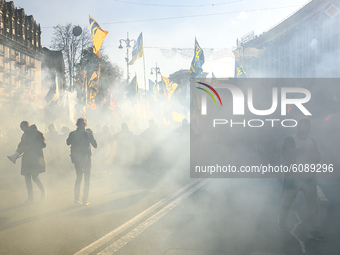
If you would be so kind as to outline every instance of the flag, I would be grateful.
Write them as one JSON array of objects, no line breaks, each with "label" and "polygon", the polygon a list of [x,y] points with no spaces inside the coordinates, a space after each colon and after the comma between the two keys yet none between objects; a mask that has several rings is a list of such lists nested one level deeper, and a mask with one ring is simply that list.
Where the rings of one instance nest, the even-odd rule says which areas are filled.
[{"label": "flag", "polygon": [[135,61],[143,56],[143,37],[141,32],[137,40],[137,41],[134,46],[132,52],[132,58],[128,65],[130,65],[134,64]]},{"label": "flag", "polygon": [[164,94],[170,102],[170,100],[173,94],[178,86],[178,84],[173,82],[174,81],[171,81],[167,78],[163,76],[162,75],[163,85],[163,90]]},{"label": "flag", "polygon": [[138,86],[137,77],[136,73],[133,79],[132,79],[130,83],[127,87],[126,90],[127,88],[128,93],[127,95],[131,97],[136,96],[138,92]]},{"label": "flag", "polygon": [[182,122],[185,117],[186,116],[182,114],[175,111],[172,111],[172,119],[176,122],[182,123]]},{"label": "flag", "polygon": [[214,87],[219,84],[217,79],[213,72],[212,73],[212,87]]},{"label": "flag", "polygon": [[59,101],[59,87],[57,73],[55,73],[55,77],[54,81],[51,86],[50,89],[45,97],[45,101],[46,100],[48,104]]},{"label": "flag", "polygon": [[192,79],[198,76],[202,73],[203,70],[202,67],[205,61],[204,58],[203,50],[202,49],[199,45],[195,37],[195,47],[194,56],[191,64],[190,71],[190,79]]},{"label": "flag", "polygon": [[235,78],[246,78],[247,76],[242,65],[237,61],[235,61]]},{"label": "flag", "polygon": [[89,99],[94,99],[96,96],[99,90],[99,86],[100,68],[100,64],[98,64],[98,66],[93,72],[90,79],[88,84],[89,94]]},{"label": "flag", "polygon": [[105,38],[108,33],[108,31],[103,30],[95,20],[90,16],[89,17],[89,21],[91,28],[91,32],[93,40],[93,53],[100,57],[100,53],[99,51]]},{"label": "flag", "polygon": [[152,96],[152,97],[154,101],[158,101],[157,95],[158,93],[157,87],[156,83],[149,79],[149,95]]},{"label": "flag", "polygon": [[89,109],[95,110],[96,108],[95,100],[96,96],[99,91],[100,87],[99,81],[100,75],[100,64],[98,64],[98,66],[93,72],[87,86],[89,94],[89,99],[88,97],[86,108],[91,108]]},{"label": "flag", "polygon": [[190,84],[186,85],[185,102],[185,104],[190,106]]},{"label": "flag", "polygon": [[75,82],[75,87],[77,94],[77,98],[82,102],[84,101],[86,89],[86,73],[85,68],[81,70],[78,75]]},{"label": "flag", "polygon": [[115,100],[114,99],[110,89],[108,88],[105,95],[104,100],[104,102],[103,109],[107,110],[110,113],[114,115],[117,119],[118,120],[120,120],[120,118],[116,111],[117,109],[117,105]]},{"label": "flag", "polygon": [[153,89],[155,85],[155,83],[153,81],[149,79],[149,93],[153,93]]}]

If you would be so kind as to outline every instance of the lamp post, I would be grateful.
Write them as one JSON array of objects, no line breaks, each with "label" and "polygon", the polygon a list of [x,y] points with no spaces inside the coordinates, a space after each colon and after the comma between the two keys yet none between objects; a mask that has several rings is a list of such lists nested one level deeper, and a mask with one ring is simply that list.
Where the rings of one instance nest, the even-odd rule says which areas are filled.
[{"label": "lamp post", "polygon": [[129,84],[129,50],[131,47],[130,43],[133,42],[135,44],[136,41],[134,39],[130,40],[129,38],[129,34],[127,32],[127,38],[125,39],[121,39],[119,40],[120,44],[118,48],[121,49],[123,49],[122,42],[125,42],[127,51],[125,61],[126,59],[127,67],[127,84]]},{"label": "lamp post", "polygon": [[161,72],[160,74],[160,69],[161,68],[157,67],[157,63],[156,62],[156,67],[152,67],[151,70],[150,74],[153,75],[153,71],[155,71],[156,77],[155,83],[157,87],[157,88],[159,92],[159,86],[157,84],[158,73],[160,76]]},{"label": "lamp post", "polygon": [[[78,48],[77,50],[77,47],[78,45],[74,43],[71,43],[71,62],[70,60],[71,64],[69,71],[70,71],[70,91],[73,91],[74,87],[75,79],[75,69],[76,65],[75,61]],[[82,34],[82,28],[78,25],[73,27],[72,32],[73,36],[78,37]],[[58,71],[60,71],[59,69]]]}]

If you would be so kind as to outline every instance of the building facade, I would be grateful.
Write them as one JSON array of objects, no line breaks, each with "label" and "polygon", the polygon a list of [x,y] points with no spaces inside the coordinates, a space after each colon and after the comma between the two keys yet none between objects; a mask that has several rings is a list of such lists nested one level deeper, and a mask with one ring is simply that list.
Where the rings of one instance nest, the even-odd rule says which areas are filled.
[{"label": "building facade", "polygon": [[339,56],[340,50],[340,0],[312,0],[302,8],[282,22],[268,31],[256,37],[253,33],[246,34],[241,40],[237,40],[237,48],[234,52],[235,56],[235,68],[242,67],[248,77],[298,78],[327,78],[340,76],[339,68],[340,60]]},{"label": "building facade", "polygon": [[0,108],[12,107],[13,104],[27,100],[27,103],[36,101],[43,96],[42,92],[41,71],[41,64],[43,57],[41,46],[41,29],[31,15],[26,15],[23,9],[15,8],[13,1],[8,2],[0,0]]}]

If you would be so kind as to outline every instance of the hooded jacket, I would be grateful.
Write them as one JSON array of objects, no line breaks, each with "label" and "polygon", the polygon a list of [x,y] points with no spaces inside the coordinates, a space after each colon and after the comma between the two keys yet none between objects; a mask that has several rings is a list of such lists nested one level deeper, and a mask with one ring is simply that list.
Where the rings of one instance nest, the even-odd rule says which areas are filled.
[{"label": "hooded jacket", "polygon": [[37,174],[45,172],[45,161],[44,157],[43,150],[46,146],[45,136],[39,131],[37,129],[36,125],[31,125],[26,129],[21,138],[17,151],[22,152],[23,154],[21,168],[21,175],[33,174]]}]

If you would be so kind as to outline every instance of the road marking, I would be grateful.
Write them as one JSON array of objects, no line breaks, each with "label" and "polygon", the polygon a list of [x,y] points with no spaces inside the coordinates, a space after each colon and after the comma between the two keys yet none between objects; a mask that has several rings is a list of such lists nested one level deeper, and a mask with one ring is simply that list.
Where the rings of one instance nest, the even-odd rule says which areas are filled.
[{"label": "road marking", "polygon": [[[306,252],[305,246],[303,241],[300,240],[296,234],[295,231],[298,225],[300,225],[302,222],[297,212],[295,210],[294,213],[298,221],[298,223],[296,223],[290,232],[290,234],[294,236],[296,238],[300,245],[302,253],[305,254]],[[328,200],[328,199],[324,193],[319,185],[317,185],[317,194],[320,200],[323,201],[327,202]]]},{"label": "road marking", "polygon": [[295,210],[294,213],[298,221],[294,226],[290,232],[290,234],[294,236],[297,240],[300,245],[302,253],[303,254],[307,253],[306,252],[305,246],[303,241],[300,240],[296,234],[295,231],[298,225],[300,225],[302,222],[297,212]]},{"label": "road marking", "polygon": [[206,184],[208,180],[204,179],[195,185],[179,197],[166,206],[162,209],[150,217],[135,228],[116,241],[111,245],[107,247],[102,251],[97,254],[100,255],[113,254],[123,247],[140,234],[148,228],[153,224],[159,220],[169,212],[177,206],[184,200],[205,184]]},{"label": "road marking", "polygon": [[[202,180],[198,180],[192,183],[189,183],[185,185],[178,190],[164,198],[155,204],[151,206],[133,218],[112,231],[101,238],[75,253],[75,255],[84,255],[89,254],[93,252],[113,239],[117,236],[122,233],[147,216],[163,206],[171,200],[180,194],[187,190],[191,191],[193,188],[198,187],[187,196],[189,196],[200,187],[204,185],[207,181],[207,179]],[[171,204],[181,198],[188,193],[188,191],[182,195],[174,201]],[[164,207],[161,211],[165,208]]]},{"label": "road marking", "polygon": [[320,200],[326,202],[328,201],[328,198],[327,198],[319,185],[317,185],[317,193]]}]

